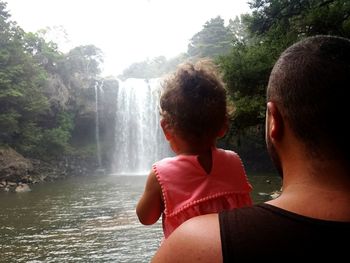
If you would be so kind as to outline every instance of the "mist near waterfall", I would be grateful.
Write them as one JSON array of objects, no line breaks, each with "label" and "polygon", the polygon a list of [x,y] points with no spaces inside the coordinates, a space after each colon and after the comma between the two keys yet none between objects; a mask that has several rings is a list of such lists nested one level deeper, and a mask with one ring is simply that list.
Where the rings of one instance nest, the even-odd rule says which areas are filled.
[{"label": "mist near waterfall", "polygon": [[143,175],[148,174],[154,162],[165,157],[173,155],[171,150],[164,136],[159,123],[160,119],[158,105],[159,97],[160,79],[152,79],[148,80],[142,79],[131,78],[124,81],[119,81],[118,93],[116,101],[115,147],[111,168],[111,173],[121,175]]}]

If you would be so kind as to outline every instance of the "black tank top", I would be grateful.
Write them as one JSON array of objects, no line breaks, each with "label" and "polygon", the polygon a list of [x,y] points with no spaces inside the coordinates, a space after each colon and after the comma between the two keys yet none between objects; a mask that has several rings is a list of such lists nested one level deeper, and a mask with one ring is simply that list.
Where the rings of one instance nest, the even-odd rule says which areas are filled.
[{"label": "black tank top", "polygon": [[302,216],[267,204],[260,204],[251,207],[247,207],[221,212],[219,215],[220,229],[222,248],[223,262],[251,262],[254,260],[265,262],[264,260],[275,261],[291,261],[300,262],[306,259],[315,259],[329,260],[329,262],[340,262],[339,259],[349,259],[350,249],[350,222],[340,222],[320,220]]}]

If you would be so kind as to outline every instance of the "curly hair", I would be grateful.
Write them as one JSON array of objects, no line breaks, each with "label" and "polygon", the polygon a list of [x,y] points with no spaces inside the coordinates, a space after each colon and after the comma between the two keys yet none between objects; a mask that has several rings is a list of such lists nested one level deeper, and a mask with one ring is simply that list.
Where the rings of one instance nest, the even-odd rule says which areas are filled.
[{"label": "curly hair", "polygon": [[226,91],[225,86],[219,74],[215,65],[211,60],[203,59],[194,64],[189,62],[179,65],[176,72],[169,76],[162,84],[162,91],[160,99],[160,113],[167,123],[182,139],[196,141],[198,142],[209,139],[216,138],[219,132],[225,126],[227,112],[226,105]]}]

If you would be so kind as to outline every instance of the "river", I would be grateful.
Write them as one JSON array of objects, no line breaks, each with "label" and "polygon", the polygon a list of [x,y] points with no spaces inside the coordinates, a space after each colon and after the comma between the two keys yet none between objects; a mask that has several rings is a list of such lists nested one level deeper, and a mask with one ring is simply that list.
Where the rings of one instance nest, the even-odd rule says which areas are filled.
[{"label": "river", "polygon": [[[158,247],[162,237],[161,221],[151,226],[144,226],[139,223],[135,213],[135,206],[143,190],[146,176],[122,176],[100,175],[85,177],[74,177],[60,181],[43,183],[32,186],[32,191],[24,193],[0,192],[0,262],[29,262],[33,263],[48,262],[148,262]],[[255,203],[264,201],[272,197],[265,194],[280,189],[280,177],[269,175],[248,176],[254,188],[252,195]]]}]

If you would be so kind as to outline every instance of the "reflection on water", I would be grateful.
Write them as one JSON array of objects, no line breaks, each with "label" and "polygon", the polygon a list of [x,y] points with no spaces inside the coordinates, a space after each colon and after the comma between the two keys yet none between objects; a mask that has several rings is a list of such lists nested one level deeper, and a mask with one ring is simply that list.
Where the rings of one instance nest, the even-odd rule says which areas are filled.
[{"label": "reflection on water", "polygon": [[146,227],[139,224],[135,215],[135,205],[143,189],[145,177],[107,177],[75,178],[60,182],[35,185],[30,193],[1,193],[0,198],[1,202],[0,207],[1,261],[7,262],[148,262],[160,242],[162,233],[160,225],[155,225],[151,227]]},{"label": "reflection on water", "polygon": [[[160,222],[152,226],[144,226],[139,223],[135,213],[135,206],[143,190],[146,176],[100,176],[99,177],[73,178],[67,180],[33,186],[31,192],[23,193],[0,193],[0,244],[0,262],[148,262],[156,250],[162,238],[162,231]],[[255,202],[262,202],[270,197],[266,195],[260,195],[261,192],[267,193],[279,189],[280,179],[274,176],[250,176],[250,180],[254,188],[253,197]]]},{"label": "reflection on water", "polygon": [[267,201],[272,199],[271,195],[277,191],[281,191],[281,179],[282,178],[277,175],[273,174],[270,174],[266,175],[248,175],[250,181],[253,187],[252,196],[254,203],[259,203]]}]

